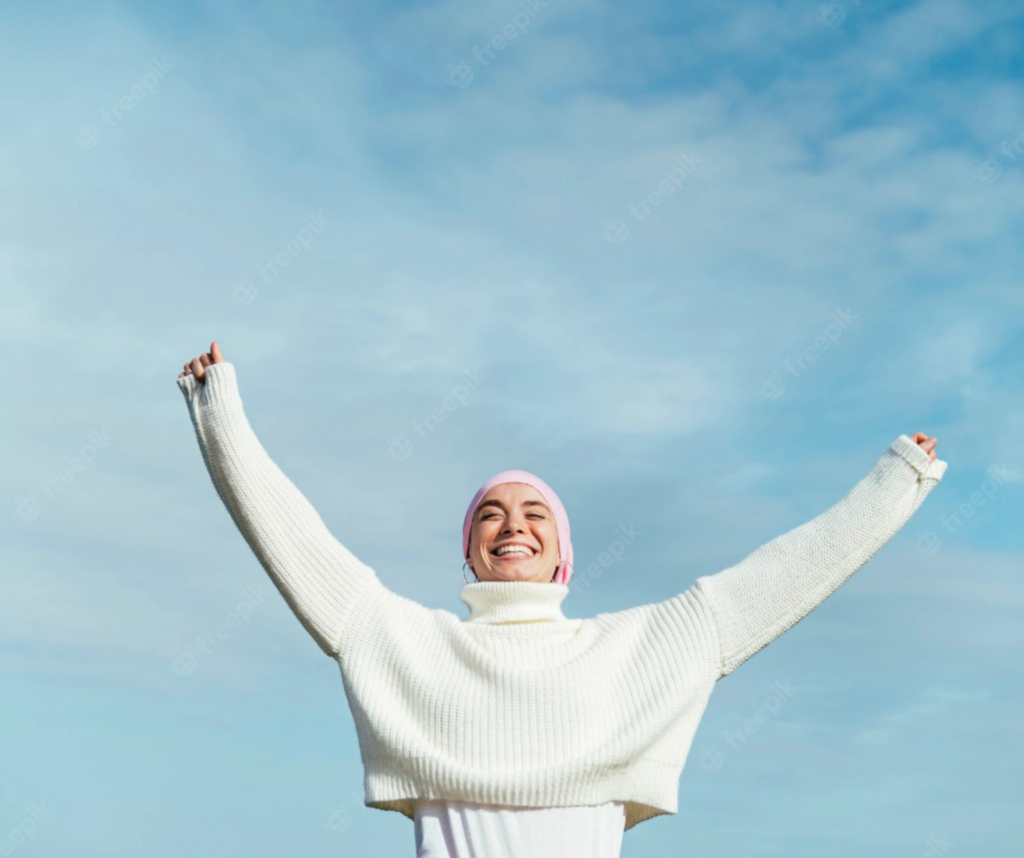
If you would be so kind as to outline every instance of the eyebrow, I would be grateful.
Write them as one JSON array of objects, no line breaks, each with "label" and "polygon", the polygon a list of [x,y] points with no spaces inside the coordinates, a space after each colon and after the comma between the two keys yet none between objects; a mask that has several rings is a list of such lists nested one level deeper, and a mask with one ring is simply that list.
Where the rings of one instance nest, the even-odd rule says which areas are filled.
[{"label": "eyebrow", "polygon": [[[504,510],[505,506],[500,501],[494,500],[487,500],[480,504],[478,508],[478,512],[488,506],[496,506]],[[550,514],[551,510],[544,502],[534,500],[523,501],[523,506],[540,506],[545,508]]]}]

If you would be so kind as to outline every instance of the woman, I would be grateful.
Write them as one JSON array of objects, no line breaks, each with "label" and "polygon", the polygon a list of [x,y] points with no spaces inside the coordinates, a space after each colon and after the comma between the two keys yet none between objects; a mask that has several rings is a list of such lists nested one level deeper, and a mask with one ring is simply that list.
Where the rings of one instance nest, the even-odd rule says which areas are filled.
[{"label": "woman", "polygon": [[934,452],[937,440],[922,433],[899,436],[851,492],[822,515],[765,544],[733,567],[702,578],[672,599],[585,619],[568,619],[561,610],[573,571],[568,516],[548,484],[524,471],[505,471],[489,479],[473,497],[463,522],[463,556],[478,580],[464,584],[459,595],[471,612],[463,621],[448,611],[428,609],[385,588],[375,573],[334,538],[308,502],[267,456],[246,419],[233,367],[214,341],[209,352],[189,361],[178,378],[210,477],[229,513],[277,588],[323,652],[338,662],[361,748],[367,806],[399,812],[413,820],[419,856],[502,856],[611,858],[619,855],[623,832],[646,819],[677,812],[678,781],[701,716],[717,682],[809,613],[873,556],[908,520],[947,469]]}]

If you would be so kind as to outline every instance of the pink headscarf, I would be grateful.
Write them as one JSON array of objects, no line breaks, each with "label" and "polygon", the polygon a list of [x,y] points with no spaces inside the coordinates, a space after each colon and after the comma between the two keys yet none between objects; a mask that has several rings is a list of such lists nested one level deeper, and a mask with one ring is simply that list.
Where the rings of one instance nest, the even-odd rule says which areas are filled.
[{"label": "pink headscarf", "polygon": [[572,576],[573,549],[571,544],[569,522],[566,510],[555,492],[540,478],[528,472],[517,470],[509,470],[498,473],[486,481],[477,492],[470,503],[464,518],[463,531],[463,556],[468,559],[470,533],[474,514],[479,503],[485,494],[494,486],[505,483],[523,483],[536,489],[548,504],[553,512],[555,518],[558,538],[560,563],[554,576],[553,583],[568,584]]}]

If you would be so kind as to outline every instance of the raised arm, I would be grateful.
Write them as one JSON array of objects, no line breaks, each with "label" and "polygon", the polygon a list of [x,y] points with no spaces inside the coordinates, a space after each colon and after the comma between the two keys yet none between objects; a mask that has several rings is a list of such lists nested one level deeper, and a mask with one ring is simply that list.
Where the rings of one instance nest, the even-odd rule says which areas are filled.
[{"label": "raised arm", "polygon": [[880,549],[900,529],[942,477],[948,464],[933,457],[934,438],[926,442],[929,453],[906,435],[899,436],[870,470],[843,499],[819,516],[761,546],[736,565],[713,575],[698,578],[694,585],[705,598],[718,633],[721,676],[725,676],[816,608]]},{"label": "raised arm", "polygon": [[225,361],[216,341],[208,354],[194,360],[176,380],[185,397],[205,464],[216,490],[240,532],[301,623],[325,653],[336,658],[348,611],[382,586],[373,569],[361,562],[332,535],[309,502],[267,455],[248,422],[239,393],[234,365]]}]

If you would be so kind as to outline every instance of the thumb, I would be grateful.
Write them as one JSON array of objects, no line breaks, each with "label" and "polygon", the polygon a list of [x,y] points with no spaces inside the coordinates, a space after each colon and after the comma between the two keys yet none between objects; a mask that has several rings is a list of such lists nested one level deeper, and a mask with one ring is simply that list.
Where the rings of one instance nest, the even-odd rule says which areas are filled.
[{"label": "thumb", "polygon": [[225,359],[217,341],[213,341],[211,348],[211,358],[213,363],[220,363],[225,362]]}]

